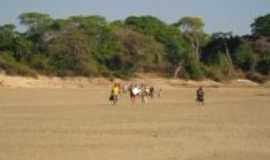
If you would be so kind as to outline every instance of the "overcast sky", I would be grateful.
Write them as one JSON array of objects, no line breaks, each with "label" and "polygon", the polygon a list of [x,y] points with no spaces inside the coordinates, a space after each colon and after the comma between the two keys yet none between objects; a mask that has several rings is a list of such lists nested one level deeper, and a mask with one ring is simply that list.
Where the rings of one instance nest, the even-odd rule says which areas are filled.
[{"label": "overcast sky", "polygon": [[203,18],[206,25],[205,30],[206,32],[211,33],[220,31],[224,32],[231,31],[236,34],[246,34],[250,33],[250,25],[253,21],[255,17],[270,13],[270,0],[0,0],[0,25],[11,23],[19,24],[17,19],[18,15],[24,12],[33,12],[31,11],[46,13],[50,14],[54,18],[61,18],[76,15],[100,15],[105,17],[109,20],[124,19],[129,16],[134,15],[152,15],[157,17],[168,23],[174,22],[184,16],[199,16]]}]

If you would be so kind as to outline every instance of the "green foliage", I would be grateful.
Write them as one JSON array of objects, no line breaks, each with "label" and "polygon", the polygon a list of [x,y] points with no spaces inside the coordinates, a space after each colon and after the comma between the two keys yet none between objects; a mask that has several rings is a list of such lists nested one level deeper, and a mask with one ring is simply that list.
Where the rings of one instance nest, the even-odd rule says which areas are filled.
[{"label": "green foliage", "polygon": [[202,58],[201,56],[202,61],[208,64],[210,64],[214,63],[215,59],[215,58],[217,55],[217,53],[221,52],[227,56],[227,57],[232,59],[232,61],[233,61],[235,57],[234,56],[241,43],[241,39],[237,36],[233,36],[231,32],[226,33],[218,32],[220,33],[215,33],[211,36],[209,41],[208,42],[202,49]]},{"label": "green foliage", "polygon": [[177,23],[175,23],[176,26],[180,26],[182,31],[185,32],[194,32],[192,33],[196,32],[199,33],[203,32],[203,29],[205,25],[201,17],[185,17],[181,18]]},{"label": "green foliage", "polygon": [[195,60],[199,62],[200,60],[200,49],[207,40],[208,36],[204,33],[203,29],[204,27],[204,23],[201,17],[184,17],[174,24],[174,26],[179,27],[180,29],[183,33],[184,38],[190,43],[190,49],[191,52],[189,53],[194,59]]},{"label": "green foliage", "polygon": [[204,77],[205,79],[203,67],[199,62],[194,59],[192,58],[194,57],[188,57],[188,61],[187,59],[184,64],[184,69],[183,78],[187,79],[198,80],[202,80]]},{"label": "green foliage", "polygon": [[204,72],[206,76],[216,81],[222,81],[227,80],[231,78],[232,78],[230,74],[229,75],[231,67],[233,67],[229,61],[227,56],[223,53],[222,52],[218,52],[218,53],[209,57],[208,64],[203,66]]},{"label": "green foliage", "polygon": [[12,49],[14,53],[13,55],[16,60],[19,61],[29,61],[31,59],[33,46],[32,45],[32,41],[30,41],[25,38],[21,36],[18,36],[14,39],[12,47],[13,45],[13,48]]},{"label": "green foliage", "polygon": [[29,62],[31,67],[36,70],[42,72],[47,72],[45,71],[49,69],[48,62],[48,57],[44,55],[40,54],[36,54],[31,57],[31,61]]},{"label": "green foliage", "polygon": [[257,18],[252,26],[253,32],[256,36],[246,37],[233,36],[232,33],[218,33],[208,36],[203,30],[205,24],[201,18],[197,17],[184,17],[174,24],[170,25],[153,16],[132,16],[123,21],[117,20],[109,23],[105,18],[97,15],[91,16],[74,16],[63,19],[53,19],[47,14],[31,12],[21,14],[19,17],[20,22],[27,27],[26,32],[22,33],[17,32],[15,26],[10,24],[0,26],[0,67],[9,74],[29,75],[34,76],[36,73],[43,74],[63,76],[100,76],[130,78],[137,72],[158,72],[170,76],[180,76],[182,78],[200,80],[204,78],[210,78],[219,81],[230,78],[233,68],[240,69],[245,72],[247,76],[255,80],[259,80],[270,72],[269,28],[268,25],[269,15]]},{"label": "green foliage", "polygon": [[36,76],[36,72],[34,71],[29,67],[25,64],[17,62],[13,57],[11,52],[1,52],[0,55],[0,68],[4,70],[5,70],[6,73],[10,75],[15,75],[30,76],[34,77]]},{"label": "green foliage", "polygon": [[265,75],[270,75],[270,52],[266,53],[263,55],[258,63],[257,69],[258,71],[259,72]]},{"label": "green foliage", "polygon": [[122,45],[123,49],[121,53],[121,57],[118,57],[118,64],[122,64],[123,69],[129,70],[129,72],[142,71],[156,71],[162,67],[162,61],[164,53],[164,49],[162,45],[154,40],[152,37],[145,36],[142,34],[128,29],[125,29],[117,31],[116,35]]},{"label": "green foliage", "polygon": [[16,34],[14,30],[15,25],[11,25],[7,24],[7,25],[0,26],[0,50],[12,50],[13,43],[15,38],[16,38]]},{"label": "green foliage", "polygon": [[163,22],[157,18],[152,16],[140,16],[142,17],[130,16],[132,17],[128,17],[125,21],[125,24],[129,26],[135,30],[145,34],[155,36],[160,36],[157,34],[161,34],[165,30],[167,29],[167,25]]},{"label": "green foliage", "polygon": [[243,43],[238,49],[236,53],[238,53],[235,56],[236,60],[236,64],[238,64],[243,70],[248,71],[252,68],[251,67],[252,63],[256,61],[257,57],[253,50],[251,46],[246,43]]},{"label": "green foliage", "polygon": [[10,51],[13,55],[14,58],[18,61],[29,59],[31,57],[32,47],[32,42],[28,40],[20,34],[14,31],[14,26],[12,25],[3,25],[5,26],[0,26],[0,50],[5,51]]},{"label": "green foliage", "polygon": [[228,79],[228,77],[224,75],[224,74],[220,68],[219,66],[214,66],[215,65],[211,66],[204,66],[203,70],[204,69],[205,76],[211,79],[219,82],[224,81]]},{"label": "green foliage", "polygon": [[107,25],[106,19],[104,17],[98,16],[73,16],[68,19],[75,25],[80,27],[84,29],[90,29],[88,28],[93,27],[97,28],[98,26],[98,29]]},{"label": "green foliage", "polygon": [[39,36],[46,31],[48,27],[52,24],[53,21],[51,17],[47,14],[40,13],[34,12],[27,12],[29,13],[24,13],[19,16],[20,23],[28,27],[28,31],[27,32],[28,36],[38,38],[37,36]]},{"label": "green foliage", "polygon": [[255,19],[255,21],[251,26],[253,34],[260,36],[270,36],[270,14],[266,14],[268,15],[261,16]]},{"label": "green foliage", "polygon": [[214,64],[221,67],[222,68],[226,70],[227,69],[231,67],[228,59],[224,53],[218,52],[218,53],[214,60],[212,64]]},{"label": "green foliage", "polygon": [[183,36],[178,28],[172,25],[168,25],[164,22],[155,17],[149,16],[143,16],[139,17],[131,16],[133,17],[128,17],[125,22],[130,28],[138,32],[154,37],[156,41],[157,41],[164,46],[165,52],[164,57],[164,61],[167,65],[167,69],[169,69],[171,73],[172,73],[174,69],[180,62],[184,61],[184,57],[185,58],[188,51],[189,46],[187,42],[185,41]]},{"label": "green foliage", "polygon": [[71,32],[64,33],[55,38],[50,41],[48,46],[49,54],[49,58],[48,62],[52,69],[53,70],[59,75],[65,76],[65,75],[69,76],[76,75],[83,75],[87,76],[96,75],[97,73],[97,68],[96,63],[93,57],[94,48],[91,44],[88,38],[85,33],[78,31],[69,31]]}]

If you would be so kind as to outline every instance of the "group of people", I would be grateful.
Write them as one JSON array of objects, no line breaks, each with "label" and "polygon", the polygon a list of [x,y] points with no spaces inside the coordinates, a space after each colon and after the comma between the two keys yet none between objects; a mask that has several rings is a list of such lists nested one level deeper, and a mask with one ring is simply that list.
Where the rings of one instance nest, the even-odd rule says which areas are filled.
[{"label": "group of people", "polygon": [[[112,104],[117,104],[119,100],[120,95],[122,94],[126,94],[128,93],[132,104],[134,104],[137,98],[141,97],[141,103],[146,104],[149,97],[150,98],[153,99],[155,96],[160,97],[161,95],[161,91],[163,90],[159,89],[156,93],[154,86],[149,86],[142,84],[126,84],[123,86],[119,83],[114,83],[112,87],[111,94],[109,99]],[[199,105],[204,105],[204,91],[203,87],[200,86],[197,90],[196,93],[196,101],[197,101]]]},{"label": "group of people", "polygon": [[113,104],[117,104],[119,100],[120,95],[124,94],[128,94],[130,98],[131,103],[134,104],[137,98],[139,98],[141,99],[141,103],[145,104],[148,100],[148,98],[153,99],[155,96],[160,97],[161,95],[161,89],[159,89],[156,93],[154,86],[148,86],[144,84],[136,84],[130,83],[132,84],[126,84],[122,86],[120,83],[114,83],[112,87],[111,94],[109,99],[112,103]]}]

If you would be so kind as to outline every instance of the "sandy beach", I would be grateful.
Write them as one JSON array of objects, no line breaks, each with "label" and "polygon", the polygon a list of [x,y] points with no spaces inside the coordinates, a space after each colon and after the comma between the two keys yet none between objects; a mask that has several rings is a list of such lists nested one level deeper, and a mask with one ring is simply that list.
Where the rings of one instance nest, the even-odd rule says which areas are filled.
[{"label": "sandy beach", "polygon": [[7,160],[86,160],[107,160],[111,159],[124,160],[210,160],[252,160],[256,159],[268,160],[270,156],[270,88],[258,87],[218,87],[206,88],[206,103],[204,107],[198,106],[194,101],[195,87],[169,87],[163,86],[163,93],[161,98],[152,100],[143,105],[138,100],[135,105],[131,105],[127,95],[122,95],[119,104],[115,106],[110,105],[107,101],[110,89],[108,84],[82,88],[45,88],[11,88],[1,87],[0,92],[0,159]]}]

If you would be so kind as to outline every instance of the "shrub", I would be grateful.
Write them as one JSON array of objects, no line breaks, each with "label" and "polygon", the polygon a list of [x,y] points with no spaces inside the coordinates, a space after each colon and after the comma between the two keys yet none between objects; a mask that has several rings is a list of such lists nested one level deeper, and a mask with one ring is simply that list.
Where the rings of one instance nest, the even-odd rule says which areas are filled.
[{"label": "shrub", "polygon": [[38,54],[37,55],[33,55],[31,58],[30,62],[30,66],[34,69],[40,71],[44,71],[48,69],[48,57],[44,55]]},{"label": "shrub", "polygon": [[259,73],[248,73],[246,76],[247,78],[251,80],[259,83],[263,83],[267,81],[268,79],[268,77],[263,75]]},{"label": "shrub", "polygon": [[184,70],[183,77],[186,79],[198,80],[202,80],[205,76],[204,75],[204,71],[203,73],[202,67],[200,63],[195,61],[196,60],[190,60],[189,62],[184,65]]},{"label": "shrub", "polygon": [[0,68],[4,69],[5,70],[7,74],[12,75],[18,75],[27,76],[36,77],[37,75],[35,71],[33,70],[28,66],[26,64],[17,62],[14,58],[15,57],[12,57],[10,52],[4,52],[6,53],[1,53],[0,58]]}]

